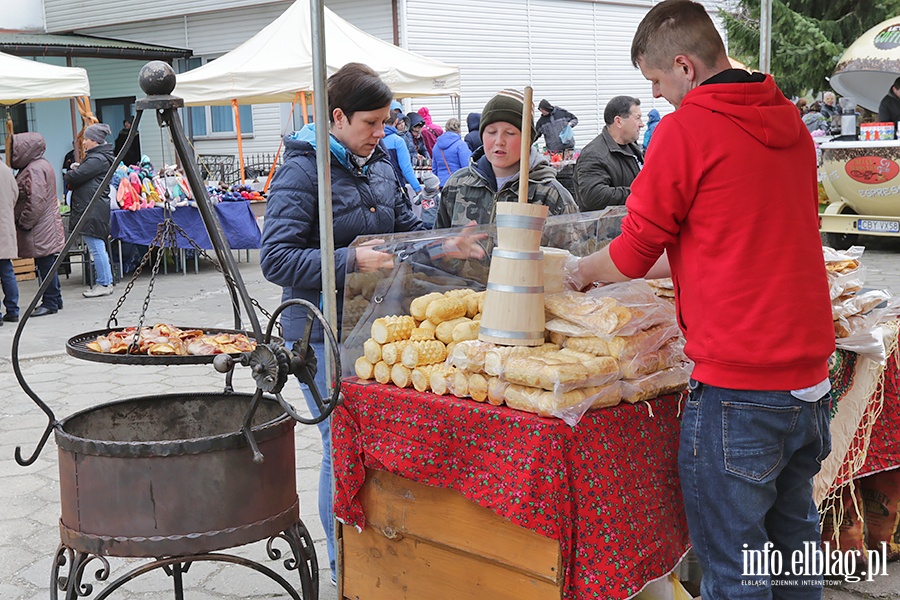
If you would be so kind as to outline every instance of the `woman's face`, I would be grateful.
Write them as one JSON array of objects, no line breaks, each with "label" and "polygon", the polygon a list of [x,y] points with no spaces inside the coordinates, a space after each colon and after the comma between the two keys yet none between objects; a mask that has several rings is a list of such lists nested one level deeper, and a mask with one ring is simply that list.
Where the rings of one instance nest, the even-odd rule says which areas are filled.
[{"label": "woman's face", "polygon": [[507,177],[517,172],[521,155],[521,131],[512,124],[501,121],[497,121],[486,126],[483,132],[482,139],[487,159],[493,167],[496,176]]},{"label": "woman's face", "polygon": [[390,104],[380,109],[369,111],[357,111],[350,118],[339,108],[335,109],[333,115],[334,122],[331,127],[331,132],[349,151],[358,156],[369,156],[374,150],[378,143],[384,136],[384,126],[388,119],[390,111]]}]

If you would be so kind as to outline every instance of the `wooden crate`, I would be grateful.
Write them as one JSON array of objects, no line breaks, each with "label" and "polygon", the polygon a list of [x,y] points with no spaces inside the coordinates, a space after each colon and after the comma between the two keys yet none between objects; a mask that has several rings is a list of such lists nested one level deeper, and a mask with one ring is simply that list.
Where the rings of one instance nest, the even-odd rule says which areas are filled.
[{"label": "wooden crate", "polygon": [[341,527],[338,541],[343,563],[341,588],[344,600],[541,600],[562,598],[563,573],[559,544],[555,541],[519,526],[470,501],[455,491],[422,485],[382,471],[367,470],[367,479],[360,496],[367,519],[367,526],[361,534],[351,527]]},{"label": "wooden crate", "polygon": [[17,281],[26,281],[36,279],[36,267],[33,258],[26,258],[22,259],[13,259],[12,262]]}]

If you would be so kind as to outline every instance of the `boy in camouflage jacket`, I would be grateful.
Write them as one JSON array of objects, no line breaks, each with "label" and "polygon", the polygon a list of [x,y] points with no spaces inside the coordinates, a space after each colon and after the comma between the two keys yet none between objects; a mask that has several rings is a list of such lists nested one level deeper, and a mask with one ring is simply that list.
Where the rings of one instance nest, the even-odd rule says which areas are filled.
[{"label": "boy in camouflage jacket", "polygon": [[[471,158],[469,166],[454,173],[443,188],[435,229],[462,226],[472,223],[485,224],[494,223],[496,202],[516,202],[518,198],[521,127],[523,100],[521,94],[513,90],[503,90],[491,99],[483,109],[480,130],[484,144]],[[545,157],[532,150],[529,160],[529,177],[528,202],[548,205],[550,215],[577,213],[578,209],[571,195],[556,179],[556,171]],[[528,133],[531,139],[535,139],[533,124]]]}]

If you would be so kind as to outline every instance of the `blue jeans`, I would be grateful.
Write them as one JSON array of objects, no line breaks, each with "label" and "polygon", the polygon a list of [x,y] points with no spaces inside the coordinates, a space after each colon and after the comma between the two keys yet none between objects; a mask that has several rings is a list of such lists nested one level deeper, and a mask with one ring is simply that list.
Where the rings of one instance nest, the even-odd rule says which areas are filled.
[{"label": "blue jeans", "polygon": [[19,312],[18,299],[18,286],[11,259],[0,259],[0,285],[2,285],[3,299],[6,314],[13,316],[18,316]]},{"label": "blue jeans", "polygon": [[[318,508],[320,519],[326,535],[327,550],[332,577],[335,578],[336,572],[333,503],[332,488],[333,474],[331,458],[331,427],[330,417],[317,425],[322,440],[323,452],[318,489]],[[319,368],[315,376],[315,382],[322,395],[327,389],[325,377],[325,342],[311,342],[318,361]],[[300,386],[309,409],[312,415],[317,417],[321,414],[312,396],[308,391],[308,387],[301,382]]]},{"label": "blue jeans", "polygon": [[[804,549],[804,542],[813,542],[817,549],[820,539],[818,511],[812,496],[814,476],[831,449],[829,394],[817,402],[804,402],[784,392],[730,390],[706,385],[692,380],[690,395],[683,414],[679,453],[679,471],[691,541],[703,571],[701,594],[704,599],[821,600],[823,583],[821,576],[788,576],[794,551]],[[761,551],[768,541],[783,560],[782,576],[749,576],[745,574],[748,551]],[[781,585],[784,580],[801,580],[799,585]]]},{"label": "blue jeans", "polygon": [[52,310],[59,310],[62,306],[62,298],[59,279],[56,271],[50,272],[51,268],[58,255],[54,254],[52,255],[33,259],[34,260],[42,281],[51,276],[51,282],[49,286],[45,291],[43,295],[41,305]]},{"label": "blue jeans", "polygon": [[109,258],[105,241],[99,238],[83,235],[82,238],[89,250],[96,273],[96,281],[98,285],[106,287],[112,285],[113,280]]}]

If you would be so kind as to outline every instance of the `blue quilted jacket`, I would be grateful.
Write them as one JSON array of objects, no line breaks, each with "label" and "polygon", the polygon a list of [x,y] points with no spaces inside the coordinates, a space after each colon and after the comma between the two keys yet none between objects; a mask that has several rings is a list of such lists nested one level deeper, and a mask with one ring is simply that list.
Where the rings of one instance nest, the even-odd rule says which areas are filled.
[{"label": "blue quilted jacket", "polygon": [[[322,281],[318,210],[318,190],[314,123],[285,137],[285,160],[273,178],[268,195],[260,253],[261,270],[266,279],[283,287],[282,299],[302,298],[319,306]],[[382,144],[377,147],[364,166],[358,167],[352,162],[346,148],[332,135],[330,139],[334,243],[337,292],[338,322],[342,319],[344,282],[349,246],[357,236],[421,230],[426,228],[413,214],[408,198],[400,190],[399,183]],[[299,307],[293,307],[282,313],[282,327],[286,340],[296,340],[301,334],[306,311]],[[317,329],[312,340],[320,340],[323,334]]]}]

